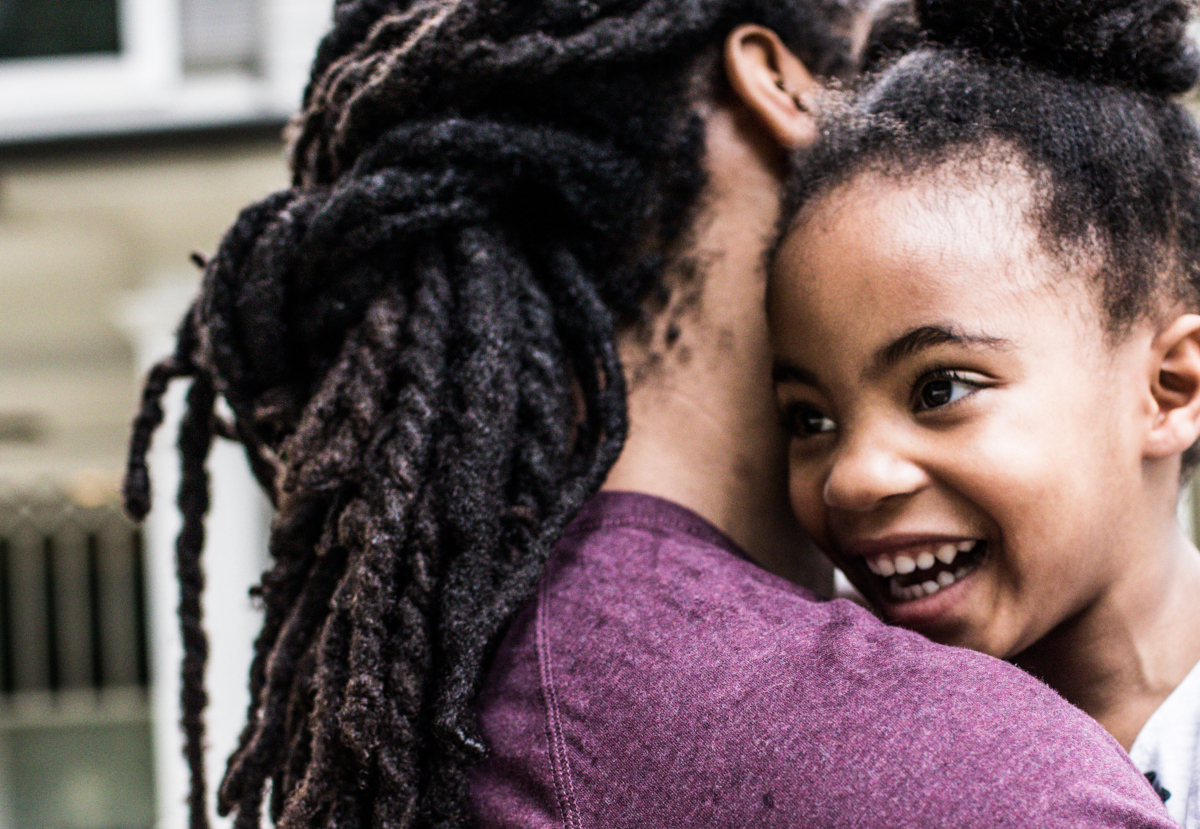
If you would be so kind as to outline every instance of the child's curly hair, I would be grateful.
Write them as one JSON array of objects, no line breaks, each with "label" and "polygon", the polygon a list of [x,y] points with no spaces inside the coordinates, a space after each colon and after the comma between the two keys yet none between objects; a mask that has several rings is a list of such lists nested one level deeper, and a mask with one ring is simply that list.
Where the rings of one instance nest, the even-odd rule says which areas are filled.
[{"label": "child's curly hair", "polygon": [[847,109],[825,122],[822,138],[797,167],[788,194],[790,222],[810,202],[862,171],[897,178],[932,169],[950,160],[978,161],[1005,152],[1024,167],[1035,186],[1030,218],[1048,250],[1072,256],[1082,252],[1100,266],[1093,268],[1111,332],[1119,333],[1164,297],[1197,306],[1200,293],[1200,139],[1190,116],[1172,96],[1192,88],[1200,74],[1200,57],[1185,31],[1192,3],[1175,0],[918,0],[916,7],[925,45],[905,55],[868,82]]}]

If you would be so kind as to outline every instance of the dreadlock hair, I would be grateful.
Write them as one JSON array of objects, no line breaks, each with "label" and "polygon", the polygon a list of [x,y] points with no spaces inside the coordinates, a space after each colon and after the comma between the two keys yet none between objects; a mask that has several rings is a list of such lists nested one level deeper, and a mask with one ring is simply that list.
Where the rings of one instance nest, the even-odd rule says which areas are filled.
[{"label": "dreadlock hair", "polygon": [[964,161],[983,177],[1009,168],[987,160],[1015,161],[1028,175],[1033,192],[1028,218],[1047,250],[1065,257],[1085,256],[1098,266],[1072,270],[1094,277],[1111,332],[1117,335],[1164,297],[1200,308],[1200,138],[1190,116],[1172,96],[1191,89],[1200,77],[1200,56],[1184,32],[1192,3],[1181,0],[918,0],[916,8],[926,46],[911,52],[865,83],[857,95],[823,125],[821,139],[796,168],[788,189],[787,223],[802,219],[806,207],[862,172],[897,179],[931,171],[948,162]]},{"label": "dreadlock hair", "polygon": [[[770,0],[339,0],[291,133],[293,186],[243,210],[206,267],[202,289],[180,330],[175,355],[151,370],[134,428],[125,491],[129,512],[140,519],[151,505],[145,453],[162,416],[160,398],[173,377],[193,382],[178,443],[185,468],[178,502],[185,518],[177,549],[185,649],[182,696],[192,829],[206,827],[202,745],[205,643],[200,616],[206,454],[215,435],[238,440],[277,510],[269,541],[273,564],[257,589],[265,612],[251,670],[248,720],[220,788],[218,806],[241,829],[258,826],[264,807],[278,827],[454,827],[467,825],[467,770],[483,753],[472,708],[488,664],[510,620],[532,594],[552,545],[616,459],[626,431],[625,392],[613,332],[659,282],[704,183],[702,122],[694,111],[697,69],[738,22],[768,25],[818,74],[842,72],[846,47],[835,26],[851,6]],[[233,417],[215,414],[221,398]]]}]

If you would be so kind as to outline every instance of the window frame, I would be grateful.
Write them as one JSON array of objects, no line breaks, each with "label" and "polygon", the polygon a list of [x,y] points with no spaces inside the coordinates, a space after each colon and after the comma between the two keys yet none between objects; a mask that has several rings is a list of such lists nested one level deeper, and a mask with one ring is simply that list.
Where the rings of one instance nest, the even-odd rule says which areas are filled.
[{"label": "window frame", "polygon": [[169,109],[171,96],[182,80],[178,11],[175,4],[158,0],[117,0],[120,50],[119,54],[28,58],[0,61],[0,101],[5,101],[0,116],[0,140],[11,140],[36,135],[78,131],[80,124],[102,131],[111,123],[113,129],[156,110]]}]

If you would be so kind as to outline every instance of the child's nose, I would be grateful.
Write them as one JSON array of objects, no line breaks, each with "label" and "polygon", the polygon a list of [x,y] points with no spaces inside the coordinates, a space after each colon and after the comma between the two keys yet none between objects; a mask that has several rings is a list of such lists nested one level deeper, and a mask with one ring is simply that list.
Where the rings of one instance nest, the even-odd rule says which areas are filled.
[{"label": "child's nose", "polygon": [[885,435],[860,433],[849,436],[835,456],[824,486],[824,501],[829,508],[857,512],[871,511],[890,498],[912,494],[923,488],[929,479],[919,463],[889,443]]}]

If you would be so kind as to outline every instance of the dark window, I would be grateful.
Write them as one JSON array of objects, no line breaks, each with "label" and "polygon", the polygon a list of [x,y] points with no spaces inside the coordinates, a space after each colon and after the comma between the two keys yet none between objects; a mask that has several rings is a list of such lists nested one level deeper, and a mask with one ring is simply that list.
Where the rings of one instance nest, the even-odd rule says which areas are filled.
[{"label": "dark window", "polygon": [[112,54],[119,53],[120,47],[117,0],[0,0],[0,60],[27,58]]}]

